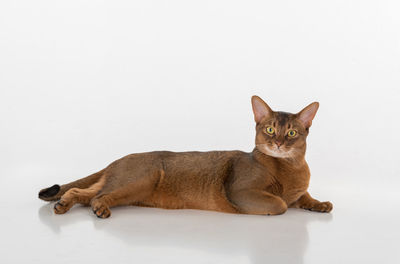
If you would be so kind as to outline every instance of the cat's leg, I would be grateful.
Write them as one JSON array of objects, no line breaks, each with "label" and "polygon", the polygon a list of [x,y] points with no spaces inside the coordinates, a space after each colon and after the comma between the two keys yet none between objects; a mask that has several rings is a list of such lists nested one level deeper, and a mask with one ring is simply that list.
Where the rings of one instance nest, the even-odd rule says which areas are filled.
[{"label": "cat's leg", "polygon": [[60,200],[54,205],[54,212],[57,214],[63,214],[67,212],[74,204],[79,203],[85,205],[89,205],[91,200],[101,189],[104,184],[104,178],[103,178],[99,180],[100,181],[85,189],[76,188],[72,188],[68,190],[65,194],[61,196]]},{"label": "cat's leg", "polygon": [[333,207],[332,203],[328,201],[324,202],[321,202],[311,197],[311,196],[307,191],[305,194],[300,197],[297,201],[290,205],[291,208],[300,208],[318,212],[329,212],[331,211]]},{"label": "cat's leg", "polygon": [[[211,210],[226,213],[232,213],[237,214],[241,213],[241,212],[238,207],[227,198],[226,194],[222,195],[220,194],[222,193],[216,193],[216,194],[212,196],[213,197],[209,199],[213,201],[214,202],[210,204],[206,202],[202,202],[203,206],[195,209]],[[191,207],[187,207],[188,210]]]},{"label": "cat's leg", "polygon": [[110,186],[105,185],[102,191],[96,196],[92,199],[90,203],[93,211],[97,217],[102,218],[107,218],[111,216],[111,212],[110,208],[121,205],[131,205],[136,203],[142,201],[151,196],[155,189],[159,180],[159,173],[157,172],[152,176],[148,177],[144,177],[133,182],[123,187],[118,188],[113,190]]},{"label": "cat's leg", "polygon": [[89,205],[90,201],[96,194],[94,191],[87,189],[71,188],[73,189],[68,190],[54,206],[54,212],[57,214],[63,214],[67,212],[74,204],[79,203],[85,205]]},{"label": "cat's leg", "polygon": [[262,190],[252,189],[246,189],[231,193],[230,199],[239,209],[241,213],[249,214],[268,215],[274,215],[283,214],[287,209],[287,204],[279,197],[267,192]]}]

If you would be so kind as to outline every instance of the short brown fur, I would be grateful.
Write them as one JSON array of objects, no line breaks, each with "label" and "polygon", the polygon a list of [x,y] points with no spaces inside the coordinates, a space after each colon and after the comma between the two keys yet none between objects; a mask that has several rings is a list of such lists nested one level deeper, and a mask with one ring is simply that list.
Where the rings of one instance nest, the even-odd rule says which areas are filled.
[{"label": "short brown fur", "polygon": [[[312,121],[318,108],[318,103],[311,104],[297,114],[272,111],[260,97],[252,96],[252,103],[256,126],[256,148],[250,153],[239,151],[186,152],[180,153],[162,151],[132,154],[115,161],[106,168],[99,172],[74,182],[60,186],[56,185],[40,191],[39,198],[48,201],[60,200],[54,206],[55,213],[62,214],[66,212],[76,203],[90,205],[97,216],[104,219],[111,215],[110,208],[121,205],[132,205],[176,209],[194,209],[211,210],[229,213],[276,215],[284,213],[288,207],[301,208],[321,212],[330,212],[333,205],[329,202],[320,202],[312,198],[307,190],[309,184],[310,172],[305,160],[306,140]],[[289,137],[290,130],[296,131],[295,136]],[[273,134],[265,132],[270,127],[274,130]]]}]

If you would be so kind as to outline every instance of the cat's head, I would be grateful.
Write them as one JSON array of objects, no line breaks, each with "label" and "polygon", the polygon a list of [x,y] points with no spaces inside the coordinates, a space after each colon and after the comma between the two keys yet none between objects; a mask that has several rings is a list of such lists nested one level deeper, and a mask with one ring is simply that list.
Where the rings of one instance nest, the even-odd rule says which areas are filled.
[{"label": "cat's head", "polygon": [[252,106],[254,114],[254,118],[256,123],[256,137],[255,141],[257,149],[266,155],[278,158],[295,158],[305,154],[306,146],[306,140],[312,121],[315,116],[319,106],[318,102],[312,103],[296,114],[294,114],[283,112],[274,112],[259,96],[252,96]]}]

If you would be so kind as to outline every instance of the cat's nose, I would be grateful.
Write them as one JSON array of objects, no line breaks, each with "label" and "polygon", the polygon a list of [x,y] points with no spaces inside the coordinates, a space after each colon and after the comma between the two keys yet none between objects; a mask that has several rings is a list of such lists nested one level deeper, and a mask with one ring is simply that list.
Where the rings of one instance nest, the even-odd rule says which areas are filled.
[{"label": "cat's nose", "polygon": [[276,144],[278,148],[282,145],[282,142],[280,141],[275,141]]}]

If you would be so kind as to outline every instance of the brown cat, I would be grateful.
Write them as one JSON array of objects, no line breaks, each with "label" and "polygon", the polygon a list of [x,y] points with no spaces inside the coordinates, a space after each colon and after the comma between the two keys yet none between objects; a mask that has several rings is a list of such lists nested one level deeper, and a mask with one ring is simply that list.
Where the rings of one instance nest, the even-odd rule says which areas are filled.
[{"label": "brown cat", "polygon": [[110,208],[119,205],[132,205],[156,207],[171,209],[199,209],[233,213],[275,215],[284,213],[288,207],[301,208],[321,212],[330,212],[333,205],[329,202],[321,202],[312,198],[307,191],[310,175],[308,166],[304,158],[306,149],[306,137],[319,106],[317,102],[312,103],[297,114],[274,112],[260,97],[252,96],[252,104],[256,126],[255,149],[250,153],[235,151],[188,152],[179,153],[163,151],[128,155],[112,163],[104,169],[85,178],[61,186],[57,185],[39,191],[39,198],[48,201],[58,201],[53,208],[56,214],[64,214],[76,203],[91,205],[94,213],[101,218],[108,218],[111,214]]}]

